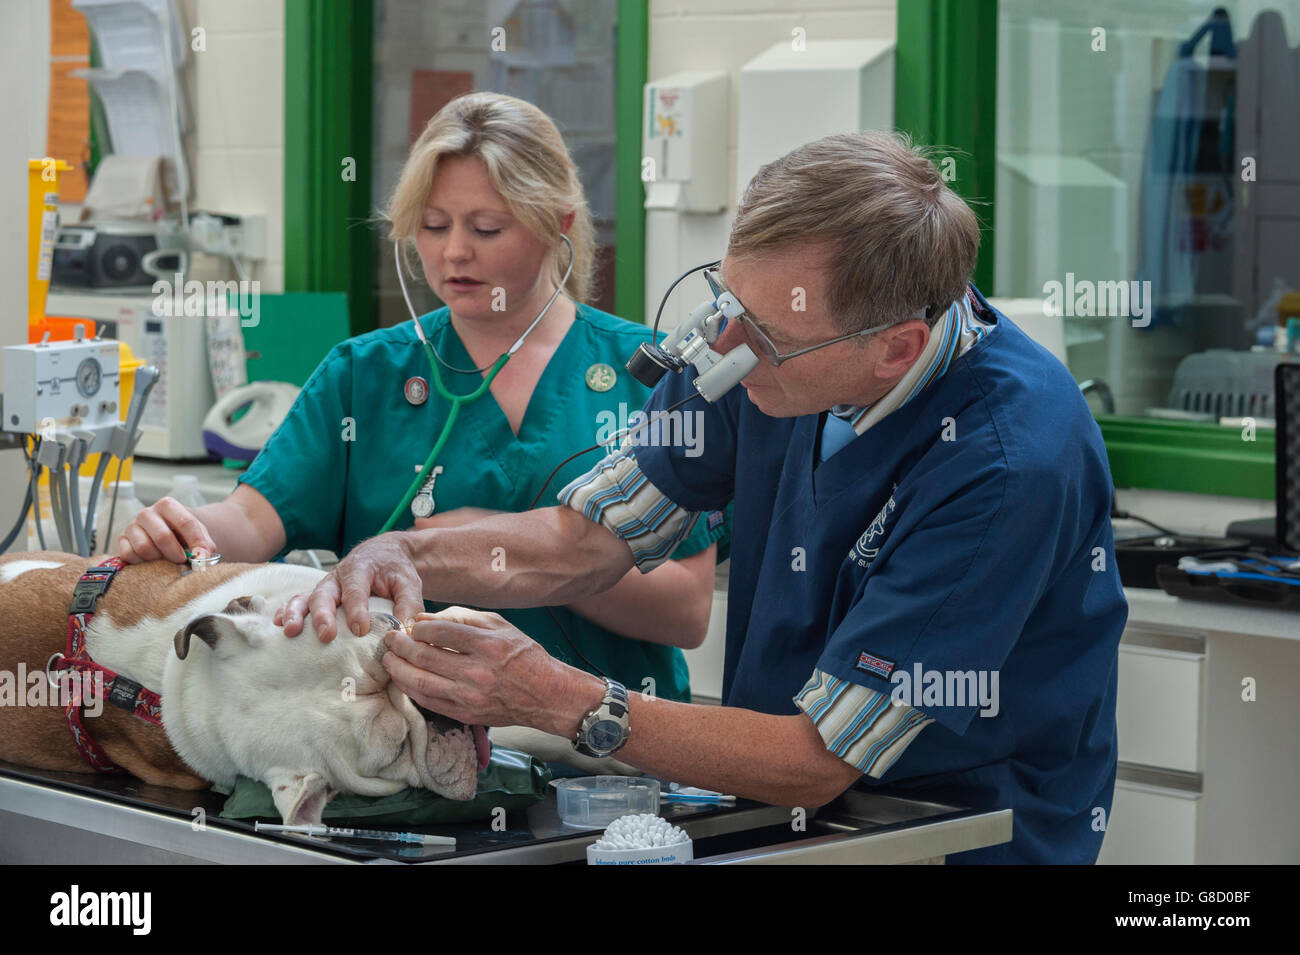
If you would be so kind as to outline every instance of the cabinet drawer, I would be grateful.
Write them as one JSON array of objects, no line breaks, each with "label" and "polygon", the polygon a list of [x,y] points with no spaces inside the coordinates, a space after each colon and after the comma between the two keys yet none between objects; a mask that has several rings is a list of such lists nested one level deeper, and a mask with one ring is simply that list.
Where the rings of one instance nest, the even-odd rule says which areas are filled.
[{"label": "cabinet drawer", "polygon": [[1194,863],[1200,795],[1136,783],[1121,779],[1116,782],[1112,807],[1098,862],[1102,864],[1121,865],[1170,864],[1189,865]]},{"label": "cabinet drawer", "polygon": [[1204,654],[1129,643],[1120,644],[1118,670],[1117,725],[1119,761],[1187,772],[1201,772],[1200,747],[1202,714],[1201,689]]}]

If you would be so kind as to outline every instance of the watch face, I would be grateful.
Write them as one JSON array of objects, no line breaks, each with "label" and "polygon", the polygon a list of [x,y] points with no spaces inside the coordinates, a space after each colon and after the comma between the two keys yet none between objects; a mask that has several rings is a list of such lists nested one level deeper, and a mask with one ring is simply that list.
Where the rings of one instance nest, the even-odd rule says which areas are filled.
[{"label": "watch face", "polygon": [[417,518],[426,518],[431,516],[435,511],[434,501],[431,495],[423,494],[418,494],[412,501],[410,506],[413,516]]},{"label": "watch face", "polygon": [[600,720],[593,724],[589,732],[588,739],[590,747],[599,752],[607,752],[612,751],[619,745],[623,738],[622,727],[616,720]]}]

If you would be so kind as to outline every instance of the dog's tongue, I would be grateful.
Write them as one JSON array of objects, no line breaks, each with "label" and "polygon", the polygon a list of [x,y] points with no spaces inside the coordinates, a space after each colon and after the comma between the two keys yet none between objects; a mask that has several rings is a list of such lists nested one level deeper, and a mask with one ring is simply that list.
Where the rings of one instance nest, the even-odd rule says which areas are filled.
[{"label": "dog's tongue", "polygon": [[478,763],[478,771],[481,772],[486,769],[490,762],[491,746],[485,727],[474,724],[471,728],[476,748]]}]

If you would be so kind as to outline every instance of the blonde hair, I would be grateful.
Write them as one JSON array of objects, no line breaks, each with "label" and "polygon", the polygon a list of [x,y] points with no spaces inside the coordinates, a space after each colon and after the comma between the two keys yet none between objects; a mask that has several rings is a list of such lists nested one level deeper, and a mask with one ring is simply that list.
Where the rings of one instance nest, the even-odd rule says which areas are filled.
[{"label": "blonde hair", "polygon": [[930,158],[905,137],[884,131],[833,135],[805,145],[760,168],[745,191],[728,242],[728,256],[750,258],[771,250],[824,241],[830,248],[827,307],[836,324],[849,333],[890,323],[933,305],[931,326],[965,291],[976,257],[980,238],[978,220],[967,204],[948,187]]},{"label": "blonde hair", "polygon": [[554,122],[542,110],[524,100],[491,92],[475,92],[455,98],[432,117],[412,147],[382,216],[389,224],[389,241],[403,243],[407,266],[439,160],[445,156],[474,156],[484,161],[493,185],[517,220],[552,251],[549,268],[551,280],[558,288],[568,264],[568,251],[560,237],[562,216],[573,211],[574,220],[568,234],[575,250],[572,274],[562,289],[575,301],[586,302],[593,293],[594,255],[594,230],[577,169]]}]

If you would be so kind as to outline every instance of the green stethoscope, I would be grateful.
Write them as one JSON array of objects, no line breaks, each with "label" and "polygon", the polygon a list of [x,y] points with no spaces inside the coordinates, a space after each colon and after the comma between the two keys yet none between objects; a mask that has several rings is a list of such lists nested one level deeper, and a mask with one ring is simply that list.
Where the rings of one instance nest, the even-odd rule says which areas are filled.
[{"label": "green stethoscope", "polygon": [[[450,409],[437,441],[400,502],[378,532],[387,533],[408,510],[414,518],[429,517],[434,513],[433,485],[443,468],[435,465],[449,437],[463,405],[474,402],[486,394],[496,376],[550,309],[561,293],[573,270],[575,254],[572,242],[562,233],[561,238],[568,247],[569,253],[568,267],[557,288],[534,320],[512,346],[490,365],[472,369],[460,369],[447,364],[438,354],[426,337],[409,297],[401,264],[401,247],[394,242],[396,268],[403,297],[411,314],[416,333],[430,363],[434,387],[440,396],[450,404]],[[457,374],[485,374],[482,382],[471,392],[461,395],[450,392],[443,381],[440,365]]]}]

